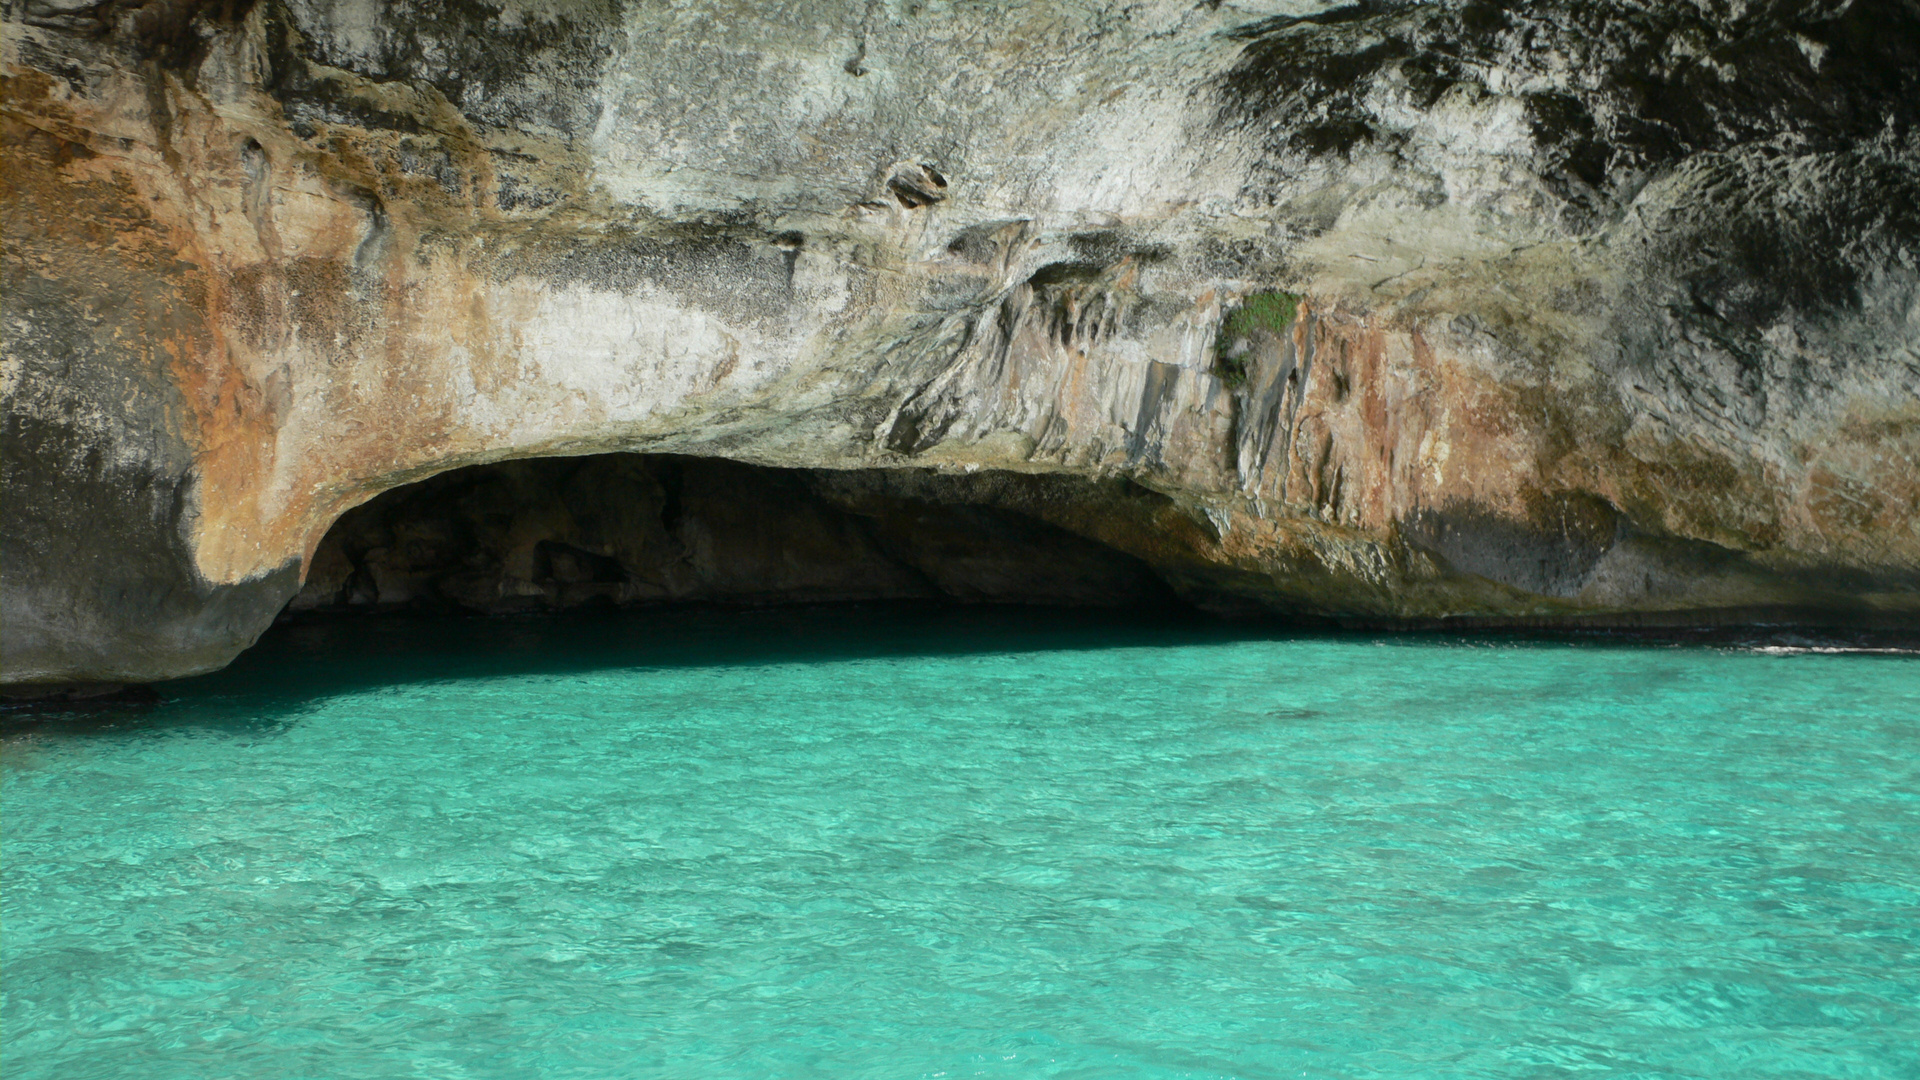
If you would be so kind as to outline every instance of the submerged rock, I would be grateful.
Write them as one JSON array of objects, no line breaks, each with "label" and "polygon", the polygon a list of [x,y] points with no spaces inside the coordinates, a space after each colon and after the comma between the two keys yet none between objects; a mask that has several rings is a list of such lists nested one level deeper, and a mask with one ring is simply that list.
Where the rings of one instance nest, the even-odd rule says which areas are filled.
[{"label": "submerged rock", "polygon": [[[849,475],[809,491],[933,506],[989,532],[1019,518],[1083,556],[1063,535],[1115,549],[1194,602],[1346,619],[1636,623],[1755,618],[1920,623],[1920,9],[1910,1],[1423,3],[1080,3],[929,7],[884,3],[626,5],[613,0],[373,5],[336,0],[26,0],[4,9],[5,338],[0,681],[144,681],[221,666],[328,570],[320,540],[343,513],[385,491],[464,466],[533,457],[643,451]],[[1071,599],[1038,571],[1001,598]]]}]

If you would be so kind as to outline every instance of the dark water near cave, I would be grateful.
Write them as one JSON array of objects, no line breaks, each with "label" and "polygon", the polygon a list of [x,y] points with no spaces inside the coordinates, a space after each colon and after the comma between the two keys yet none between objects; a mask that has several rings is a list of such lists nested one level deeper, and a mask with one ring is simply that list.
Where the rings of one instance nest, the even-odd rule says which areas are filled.
[{"label": "dark water near cave", "polygon": [[1287,634],[1195,625],[1142,627],[1059,613],[854,608],[690,613],[560,623],[355,621],[281,628],[230,672],[180,685],[151,710],[21,724],[5,739],[0,901],[5,1076],[32,1078],[557,1077],[1920,1077],[1920,659],[1740,649]]}]

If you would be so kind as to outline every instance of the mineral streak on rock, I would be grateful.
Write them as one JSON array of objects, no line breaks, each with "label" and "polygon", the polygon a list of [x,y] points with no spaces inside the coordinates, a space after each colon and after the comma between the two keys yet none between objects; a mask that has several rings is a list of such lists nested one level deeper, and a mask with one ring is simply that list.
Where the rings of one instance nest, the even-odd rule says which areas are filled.
[{"label": "mineral streak on rock", "polygon": [[[524,458],[640,451],[801,470],[836,513],[943,514],[940,535],[1043,526],[1067,585],[1006,580],[1003,598],[1070,599],[1088,540],[1196,602],[1358,620],[1681,622],[1760,617],[1914,624],[1920,615],[1920,10],[1914,0],[1653,0],[981,3],[534,0],[13,0],[0,6],[5,205],[0,682],[148,681],[223,665],[324,569],[314,552],[340,515],[385,491],[466,466]],[[1284,295],[1286,320],[1234,318],[1258,297]]]}]

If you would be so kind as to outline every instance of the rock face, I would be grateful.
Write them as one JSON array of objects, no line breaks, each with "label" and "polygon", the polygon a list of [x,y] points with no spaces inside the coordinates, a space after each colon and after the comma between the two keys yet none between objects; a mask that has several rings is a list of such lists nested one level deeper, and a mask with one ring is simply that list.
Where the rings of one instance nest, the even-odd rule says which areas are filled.
[{"label": "rock face", "polygon": [[[1920,623],[1920,5],[1911,0],[1544,0],[1528,3],[1272,2],[624,4],[611,0],[14,0],[4,6],[4,506],[0,506],[0,682],[169,678],[225,664],[303,587],[339,570],[314,552],[340,515],[385,491],[477,463],[618,452],[720,459],[805,472],[809,500],[864,521],[935,512],[954,559],[1054,552],[1060,573],[996,578],[1007,597],[1073,598],[1080,574],[1151,572],[1189,601],[1350,619],[1622,622],[1771,618]],[[633,543],[616,529],[564,542],[586,575]],[[712,479],[721,514],[728,466],[679,461],[672,471]],[[565,467],[498,473],[568,483]]]}]

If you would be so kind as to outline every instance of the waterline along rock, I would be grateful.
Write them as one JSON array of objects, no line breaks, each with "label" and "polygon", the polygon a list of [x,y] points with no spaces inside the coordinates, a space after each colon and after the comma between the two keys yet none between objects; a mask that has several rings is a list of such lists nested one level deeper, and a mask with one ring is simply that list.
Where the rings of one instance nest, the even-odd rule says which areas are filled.
[{"label": "waterline along rock", "polygon": [[[334,523],[377,495],[454,470],[522,459],[610,454],[591,527],[521,506],[507,531],[454,548],[493,560],[460,596],[489,611],[510,595],[559,606],[574,597],[921,595],[1069,601],[1165,591],[1187,603],[1385,624],[1434,620],[1635,625],[1757,619],[1914,626],[1920,617],[1920,11],[1914,0],[1661,0],[939,3],[554,0],[9,0],[4,11],[4,505],[0,505],[0,682],[144,681],[215,669],[245,648],[298,593],[317,605],[351,600]],[[686,499],[727,502],[699,477],[791,517],[802,487],[838,552],[891,551],[866,577],[728,569],[745,542],[660,530],[669,473]],[[671,537],[699,574],[642,548]],[[701,521],[756,519],[750,500]]]}]

